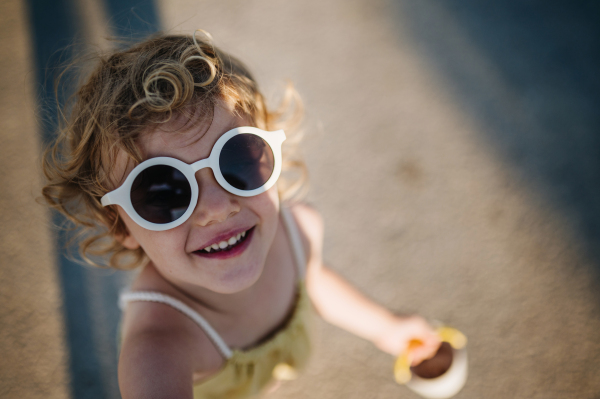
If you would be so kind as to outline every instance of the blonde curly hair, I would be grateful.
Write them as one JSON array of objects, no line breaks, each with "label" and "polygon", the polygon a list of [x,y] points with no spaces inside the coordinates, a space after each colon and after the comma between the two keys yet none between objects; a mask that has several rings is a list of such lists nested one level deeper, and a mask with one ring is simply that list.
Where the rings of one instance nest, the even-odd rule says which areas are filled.
[{"label": "blonde curly hair", "polygon": [[131,250],[124,247],[117,238],[125,236],[127,230],[115,207],[102,207],[100,200],[111,188],[110,178],[117,155],[123,151],[134,165],[144,160],[136,143],[141,134],[156,125],[170,120],[174,114],[184,115],[189,123],[211,120],[217,103],[223,101],[232,106],[236,114],[249,118],[256,127],[266,130],[285,129],[288,137],[283,148],[283,168],[278,187],[281,200],[290,200],[305,191],[306,168],[295,148],[294,132],[302,115],[302,105],[296,92],[289,83],[279,107],[274,110],[269,110],[254,78],[241,62],[213,45],[211,37],[205,31],[196,31],[192,36],[159,34],[129,48],[99,57],[99,63],[64,107],[57,139],[44,153],[42,168],[47,181],[42,191],[44,200],[52,207],[62,213],[74,226],[81,256],[88,263],[98,266],[107,265],[119,269],[131,269],[145,263],[147,258],[142,248]]}]

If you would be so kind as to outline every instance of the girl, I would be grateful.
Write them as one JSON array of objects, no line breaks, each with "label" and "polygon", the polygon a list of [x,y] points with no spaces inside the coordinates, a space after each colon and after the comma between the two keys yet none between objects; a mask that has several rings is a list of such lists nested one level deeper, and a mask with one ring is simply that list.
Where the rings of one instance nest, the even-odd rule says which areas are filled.
[{"label": "girl", "polygon": [[43,193],[47,202],[80,226],[86,236],[80,245],[83,256],[91,262],[90,256],[107,255],[110,266],[122,269],[141,267],[129,291],[120,298],[124,309],[119,366],[119,383],[123,398],[239,398],[259,393],[273,380],[291,379],[304,365],[311,347],[308,323],[314,308],[326,320],[372,342],[380,349],[397,357],[415,339],[422,343],[412,351],[413,365],[434,355],[440,343],[432,328],[419,317],[399,317],[366,298],[321,263],[323,224],[318,212],[303,203],[289,201],[290,193],[301,187],[302,163],[296,160],[281,125],[294,119],[294,92],[289,88],[281,107],[274,112],[268,109],[254,79],[242,63],[213,46],[208,35],[203,41],[195,36],[160,35],[104,58],[77,91],[68,118],[56,142],[45,158],[44,169],[48,182]]}]

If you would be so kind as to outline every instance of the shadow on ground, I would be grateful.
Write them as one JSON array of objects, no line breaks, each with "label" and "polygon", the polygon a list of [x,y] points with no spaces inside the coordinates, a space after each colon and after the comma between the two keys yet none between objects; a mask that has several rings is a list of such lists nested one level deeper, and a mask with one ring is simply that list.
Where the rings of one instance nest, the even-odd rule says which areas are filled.
[{"label": "shadow on ground", "polygon": [[402,14],[403,28],[413,36],[417,47],[455,91],[455,96],[470,115],[479,120],[488,141],[502,159],[529,185],[569,219],[599,273],[600,267],[600,81],[598,73],[600,62],[600,3],[592,1],[569,3],[558,1],[526,1],[510,0],[501,2],[412,0],[395,2],[397,12]]}]

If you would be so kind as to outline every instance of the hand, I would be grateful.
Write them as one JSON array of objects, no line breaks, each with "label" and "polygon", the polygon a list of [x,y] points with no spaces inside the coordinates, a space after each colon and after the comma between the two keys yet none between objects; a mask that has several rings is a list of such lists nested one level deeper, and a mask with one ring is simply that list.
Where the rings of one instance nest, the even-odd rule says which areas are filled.
[{"label": "hand", "polygon": [[411,364],[414,366],[419,364],[423,361],[433,357],[441,345],[441,341],[435,331],[422,317],[418,316],[401,317],[395,316],[390,321],[389,326],[384,330],[378,340],[375,341],[375,345],[381,350],[394,356],[398,356],[410,349]]}]

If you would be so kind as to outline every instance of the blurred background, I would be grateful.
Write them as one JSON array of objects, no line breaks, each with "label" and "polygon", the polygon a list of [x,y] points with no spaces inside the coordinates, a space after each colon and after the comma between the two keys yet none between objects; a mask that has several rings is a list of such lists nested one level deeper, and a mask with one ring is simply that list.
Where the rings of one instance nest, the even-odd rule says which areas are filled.
[{"label": "blurred background", "polygon": [[[247,63],[274,104],[288,78],[294,82],[307,108],[303,149],[312,180],[308,200],[322,212],[326,223],[325,258],[330,265],[374,299],[399,313],[417,313],[454,325],[469,336],[470,377],[458,398],[600,398],[600,74],[600,2],[523,1],[483,2],[472,0],[334,0],[330,1],[216,0],[5,0],[0,2],[0,363],[0,398],[118,398],[115,340],[119,315],[115,297],[130,277],[126,274],[82,267],[64,256],[65,235],[53,226],[61,221],[36,202],[42,183],[39,159],[44,144],[52,140],[56,119],[53,84],[59,65],[84,52],[109,49],[116,43],[106,38],[138,39],[160,30],[188,34],[200,27],[213,35],[215,43]],[[320,322],[320,336],[309,372],[270,395],[275,398],[417,398],[415,394],[393,382],[391,358],[358,338]]]}]

